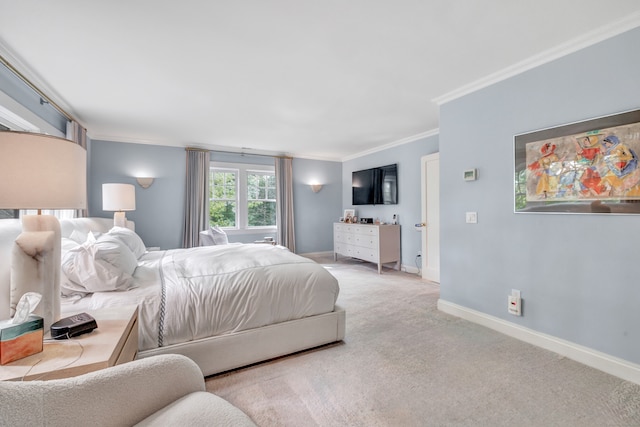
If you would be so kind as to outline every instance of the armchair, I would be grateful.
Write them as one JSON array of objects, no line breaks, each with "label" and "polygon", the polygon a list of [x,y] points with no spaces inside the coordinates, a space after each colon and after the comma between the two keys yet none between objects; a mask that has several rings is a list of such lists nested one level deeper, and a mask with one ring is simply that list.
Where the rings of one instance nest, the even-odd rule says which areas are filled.
[{"label": "armchair", "polygon": [[205,392],[205,385],[201,370],[191,359],[180,355],[164,355],[150,357],[79,376],[60,380],[20,382],[0,382],[0,425],[23,426],[74,426],[79,425],[106,426],[158,426],[162,425],[217,426],[255,426],[248,416],[225,400],[213,394]]}]

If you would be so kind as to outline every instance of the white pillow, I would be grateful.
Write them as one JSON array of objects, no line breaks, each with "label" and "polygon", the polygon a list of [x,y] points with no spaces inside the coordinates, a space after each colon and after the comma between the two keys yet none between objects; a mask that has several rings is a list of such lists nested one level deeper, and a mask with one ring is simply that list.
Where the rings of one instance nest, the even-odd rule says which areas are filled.
[{"label": "white pillow", "polygon": [[207,230],[200,232],[200,246],[224,245],[228,244],[228,238],[225,232],[220,227],[216,226],[215,227],[211,227]]},{"label": "white pillow", "polygon": [[108,234],[117,238],[123,242],[133,253],[137,259],[141,256],[146,252],[146,247],[142,239],[133,231],[127,228],[116,226],[109,230]]},{"label": "white pillow", "polygon": [[210,246],[215,245],[212,235],[210,234],[210,230],[204,230],[199,233],[200,239],[200,246]]},{"label": "white pillow", "polygon": [[210,227],[210,233],[212,237],[213,241],[215,245],[224,245],[228,244],[228,238],[226,234],[220,227],[216,226],[214,227]]},{"label": "white pillow", "polygon": [[74,241],[78,243],[76,244],[81,244],[85,242],[87,238],[87,235],[83,233],[76,229],[74,229],[69,237],[69,239],[73,240]]},{"label": "white pillow", "polygon": [[67,252],[62,259],[62,271],[72,285],[65,287],[72,291],[98,292],[103,291],[118,291],[130,289],[132,282],[132,276],[137,266],[137,259],[133,253],[120,239],[106,234],[101,236],[96,240],[93,234],[89,233],[85,243]]}]

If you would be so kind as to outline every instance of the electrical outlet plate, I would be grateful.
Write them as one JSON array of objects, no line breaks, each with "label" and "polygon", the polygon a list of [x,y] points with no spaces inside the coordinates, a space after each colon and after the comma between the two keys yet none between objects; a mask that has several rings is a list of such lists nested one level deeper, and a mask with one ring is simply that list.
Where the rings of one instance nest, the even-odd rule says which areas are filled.
[{"label": "electrical outlet plate", "polygon": [[521,316],[521,298],[513,295],[509,295],[508,300],[508,312],[513,315],[517,316]]},{"label": "electrical outlet plate", "polygon": [[477,223],[477,212],[466,212],[466,223]]}]

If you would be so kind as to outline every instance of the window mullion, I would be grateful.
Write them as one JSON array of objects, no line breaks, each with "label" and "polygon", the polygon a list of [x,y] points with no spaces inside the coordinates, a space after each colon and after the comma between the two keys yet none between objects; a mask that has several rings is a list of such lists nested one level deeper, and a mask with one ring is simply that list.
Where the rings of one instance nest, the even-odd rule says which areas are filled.
[{"label": "window mullion", "polygon": [[246,229],[248,226],[248,217],[247,194],[247,187],[248,181],[247,176],[248,172],[245,170],[240,170],[239,173],[239,189],[238,191],[239,203],[238,202],[239,207],[238,211],[240,229]]}]

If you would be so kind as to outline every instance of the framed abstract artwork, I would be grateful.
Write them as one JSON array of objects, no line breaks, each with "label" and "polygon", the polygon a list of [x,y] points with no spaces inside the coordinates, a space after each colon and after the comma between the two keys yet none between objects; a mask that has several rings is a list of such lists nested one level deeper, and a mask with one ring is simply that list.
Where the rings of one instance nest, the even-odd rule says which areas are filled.
[{"label": "framed abstract artwork", "polygon": [[514,136],[514,201],[516,213],[605,213],[640,214],[640,167],[637,153],[640,153],[640,109],[518,135]]}]

